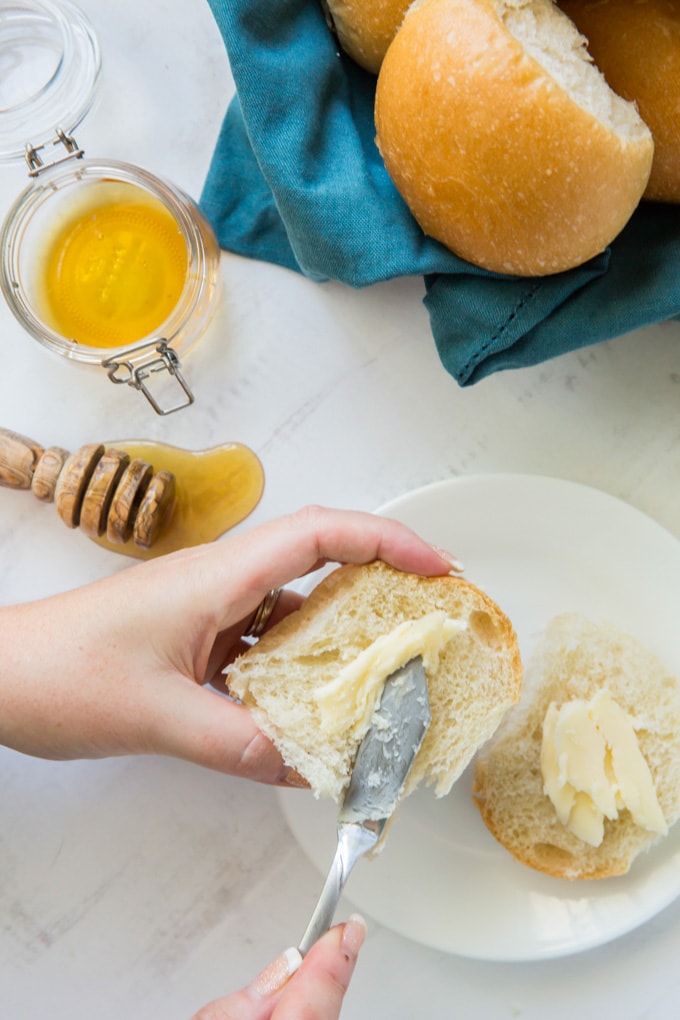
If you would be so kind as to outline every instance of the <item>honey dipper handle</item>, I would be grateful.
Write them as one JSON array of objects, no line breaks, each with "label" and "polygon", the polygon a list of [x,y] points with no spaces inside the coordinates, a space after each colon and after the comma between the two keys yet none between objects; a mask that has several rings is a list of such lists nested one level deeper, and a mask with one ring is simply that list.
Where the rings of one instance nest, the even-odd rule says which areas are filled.
[{"label": "honey dipper handle", "polygon": [[15,489],[30,489],[36,465],[43,453],[43,447],[31,439],[5,428],[0,428],[0,485]]}]

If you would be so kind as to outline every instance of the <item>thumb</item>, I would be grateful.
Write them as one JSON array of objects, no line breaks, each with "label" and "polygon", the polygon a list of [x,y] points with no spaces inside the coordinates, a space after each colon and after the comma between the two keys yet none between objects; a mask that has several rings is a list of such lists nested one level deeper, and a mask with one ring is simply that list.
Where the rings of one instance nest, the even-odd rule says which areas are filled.
[{"label": "thumb", "polygon": [[272,785],[307,786],[296,771],[286,766],[278,750],[257,726],[249,710],[214,691],[187,681],[178,686],[172,698],[165,701],[155,720],[152,753],[167,754],[221,772]]}]

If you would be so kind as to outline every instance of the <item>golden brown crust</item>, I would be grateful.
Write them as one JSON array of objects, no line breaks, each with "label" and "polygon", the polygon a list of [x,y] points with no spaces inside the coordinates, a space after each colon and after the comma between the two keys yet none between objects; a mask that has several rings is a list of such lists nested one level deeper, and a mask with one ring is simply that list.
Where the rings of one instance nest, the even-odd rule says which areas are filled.
[{"label": "golden brown crust", "polygon": [[674,0],[561,0],[559,4],[589,41],[588,49],[611,87],[621,96],[636,103],[641,116],[652,132],[655,148],[651,174],[645,193],[646,198],[674,202],[680,202],[680,109],[677,98],[680,87],[680,4]]},{"label": "golden brown crust", "polygon": [[623,138],[574,101],[512,35],[499,16],[499,6],[490,0],[425,0],[409,10],[382,63],[376,93],[377,142],[388,172],[424,232],[473,264],[505,274],[540,276],[568,269],[600,253],[622,229],[639,203],[650,172],[653,144],[642,124],[640,138]]},{"label": "golden brown crust", "polygon": [[401,23],[412,0],[326,0],[342,49],[361,66],[372,73],[377,74],[385,54]]}]

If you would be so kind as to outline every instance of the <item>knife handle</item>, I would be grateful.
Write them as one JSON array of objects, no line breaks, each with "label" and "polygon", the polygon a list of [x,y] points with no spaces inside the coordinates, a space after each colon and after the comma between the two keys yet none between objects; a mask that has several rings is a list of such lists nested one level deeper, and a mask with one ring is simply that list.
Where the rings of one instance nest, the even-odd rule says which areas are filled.
[{"label": "knife handle", "polygon": [[316,906],[306,930],[299,945],[300,954],[304,957],[314,944],[330,927],[341,895],[350,873],[357,861],[376,845],[384,824],[369,822],[363,824],[355,823],[342,823],[338,828],[338,839],[335,854],[325,883]]}]

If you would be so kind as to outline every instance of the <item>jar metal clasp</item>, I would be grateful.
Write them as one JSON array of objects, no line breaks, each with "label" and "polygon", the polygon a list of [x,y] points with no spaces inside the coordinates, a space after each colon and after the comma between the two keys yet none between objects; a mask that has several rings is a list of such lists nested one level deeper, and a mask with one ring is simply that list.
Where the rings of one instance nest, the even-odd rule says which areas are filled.
[{"label": "jar metal clasp", "polygon": [[[142,343],[126,349],[117,356],[102,360],[101,364],[107,371],[109,379],[116,384],[127,384],[143,393],[158,415],[166,415],[190,405],[194,402],[194,396],[180,371],[180,360],[165,338]],[[181,392],[180,398],[175,402],[164,404],[154,394],[148,384],[150,378],[160,372],[167,372]]]},{"label": "jar metal clasp", "polygon": [[[79,147],[74,137],[58,127],[55,137],[48,142],[38,146],[27,145],[25,155],[30,177],[36,177],[44,171],[72,159],[81,159],[84,155],[84,150]],[[41,155],[49,144],[54,147],[61,144],[66,152],[46,163]]]}]

